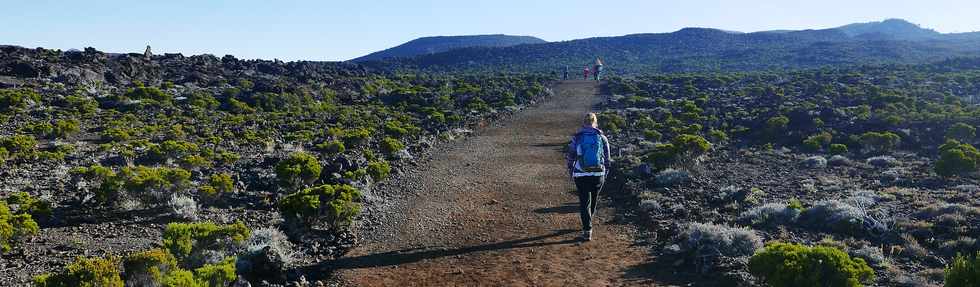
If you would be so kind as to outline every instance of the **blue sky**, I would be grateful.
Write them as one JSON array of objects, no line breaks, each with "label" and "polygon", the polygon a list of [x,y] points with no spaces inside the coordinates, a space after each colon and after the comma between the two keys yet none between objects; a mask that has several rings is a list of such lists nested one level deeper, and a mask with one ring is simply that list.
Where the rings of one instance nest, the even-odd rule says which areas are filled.
[{"label": "blue sky", "polygon": [[779,0],[741,1],[695,0],[644,1],[640,0],[552,1],[520,0],[470,1],[456,0],[400,1],[378,0],[316,1],[260,1],[256,0],[226,1],[189,0],[151,1],[104,1],[2,0],[0,15],[0,44],[67,49],[91,46],[108,52],[141,52],[148,43],[156,53],[180,52],[186,55],[208,53],[220,56],[230,54],[243,58],[295,60],[345,60],[390,47],[418,37],[440,35],[497,34],[532,35],[551,41],[652,32],[670,32],[685,27],[707,27],[748,32],[775,29],[828,28],[850,23],[882,20],[886,18],[902,18],[942,32],[967,32],[980,30],[980,2],[963,0],[906,1],[854,0],[793,1]]}]

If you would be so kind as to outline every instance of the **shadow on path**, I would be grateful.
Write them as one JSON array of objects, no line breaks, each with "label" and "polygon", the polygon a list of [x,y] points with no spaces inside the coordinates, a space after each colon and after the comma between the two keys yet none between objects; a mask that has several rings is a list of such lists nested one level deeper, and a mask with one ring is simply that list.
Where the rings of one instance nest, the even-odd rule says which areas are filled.
[{"label": "shadow on path", "polygon": [[534,210],[535,213],[544,214],[551,213],[566,214],[575,213],[579,212],[579,203],[574,202],[572,203],[565,203],[563,206],[545,208],[541,208]]},{"label": "shadow on path", "polygon": [[406,264],[436,258],[460,255],[476,252],[502,250],[524,248],[577,243],[577,239],[569,239],[558,241],[544,241],[548,239],[578,232],[578,230],[564,229],[549,234],[533,237],[502,242],[451,249],[442,249],[424,250],[428,248],[416,248],[352,257],[342,258],[325,263],[320,267],[330,270],[353,269],[379,267]]}]

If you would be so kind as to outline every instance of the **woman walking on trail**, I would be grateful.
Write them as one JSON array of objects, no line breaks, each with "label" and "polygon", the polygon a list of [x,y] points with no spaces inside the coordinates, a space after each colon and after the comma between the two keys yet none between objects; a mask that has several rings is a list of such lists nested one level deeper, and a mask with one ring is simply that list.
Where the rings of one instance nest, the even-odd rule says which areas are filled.
[{"label": "woman walking on trail", "polygon": [[583,226],[582,240],[589,242],[592,238],[592,220],[598,206],[598,195],[603,185],[608,168],[611,162],[609,141],[598,128],[596,113],[588,113],[585,118],[582,127],[572,138],[566,154],[567,167],[579,193],[580,205],[580,214]]}]

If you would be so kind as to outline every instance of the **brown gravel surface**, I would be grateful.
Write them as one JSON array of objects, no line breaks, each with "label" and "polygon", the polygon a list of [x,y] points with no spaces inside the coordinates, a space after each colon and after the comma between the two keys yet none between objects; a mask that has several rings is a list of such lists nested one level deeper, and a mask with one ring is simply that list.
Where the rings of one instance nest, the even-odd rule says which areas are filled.
[{"label": "brown gravel surface", "polygon": [[362,225],[360,245],[345,256],[324,267],[335,271],[340,284],[353,286],[593,286],[656,285],[643,267],[650,259],[649,249],[637,244],[641,236],[632,226],[620,222],[608,202],[601,202],[593,242],[580,242],[576,240],[580,233],[577,196],[565,169],[561,149],[578,126],[581,118],[598,99],[595,82],[564,82],[555,88],[555,96],[537,106],[521,112],[496,125],[479,129],[469,138],[441,152],[434,154],[425,165],[395,178],[373,191],[367,204],[370,224]]}]

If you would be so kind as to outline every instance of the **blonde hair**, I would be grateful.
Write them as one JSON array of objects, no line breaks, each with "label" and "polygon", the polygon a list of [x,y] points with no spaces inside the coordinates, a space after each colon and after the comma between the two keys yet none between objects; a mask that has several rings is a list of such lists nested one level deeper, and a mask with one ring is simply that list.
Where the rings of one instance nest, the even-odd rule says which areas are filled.
[{"label": "blonde hair", "polygon": [[588,113],[584,119],[583,124],[594,128],[598,127],[597,118],[596,114],[594,113]]}]

